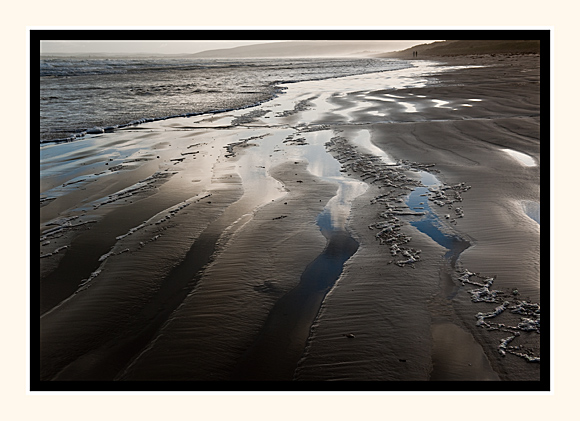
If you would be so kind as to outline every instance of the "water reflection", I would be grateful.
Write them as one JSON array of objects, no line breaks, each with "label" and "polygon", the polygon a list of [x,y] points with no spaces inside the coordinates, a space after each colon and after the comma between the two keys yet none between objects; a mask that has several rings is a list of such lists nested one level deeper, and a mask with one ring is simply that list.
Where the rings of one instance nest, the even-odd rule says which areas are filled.
[{"label": "water reflection", "polygon": [[337,231],[346,231],[346,223],[349,217],[353,200],[367,190],[368,185],[364,182],[347,177],[341,171],[341,164],[327,152],[324,144],[330,140],[332,133],[328,131],[311,133],[306,137],[309,144],[303,147],[304,158],[309,162],[308,169],[312,174],[324,180],[338,184],[338,189],[336,194],[326,205],[323,212],[319,217],[319,221],[329,221],[327,222],[321,222],[327,230]]},{"label": "water reflection", "polygon": [[522,206],[524,211],[526,215],[539,224],[540,224],[540,204],[539,202],[529,201],[522,201]]},{"label": "water reflection", "polygon": [[432,102],[436,103],[435,108],[450,108],[445,106],[451,102],[443,100],[433,99]]},{"label": "water reflection", "polygon": [[369,153],[380,158],[386,164],[391,165],[396,164],[396,161],[384,151],[376,146],[371,142],[371,135],[369,130],[360,130],[352,140],[353,144],[365,150]]},{"label": "water reflection", "polygon": [[502,151],[508,154],[518,161],[520,163],[525,166],[536,166],[535,159],[530,156],[521,152],[509,149],[502,149]]},{"label": "water reflection", "polygon": [[429,187],[440,185],[441,183],[434,175],[424,171],[420,171],[421,181],[426,187],[416,187],[411,193],[406,201],[407,205],[411,210],[424,213],[423,217],[419,220],[411,221],[410,224],[448,250],[445,256],[449,260],[453,268],[459,256],[469,245],[468,242],[455,235],[445,232],[442,224],[439,218],[432,210],[429,203],[428,198],[430,191]]},{"label": "water reflection", "polygon": [[[238,171],[242,177],[246,194],[268,195],[267,202],[283,194],[282,184],[268,175],[268,169],[288,161],[308,161],[307,169],[312,175],[325,181],[337,184],[337,193],[325,206],[323,213],[329,221],[327,225],[331,231],[346,231],[346,224],[351,211],[351,206],[354,199],[365,192],[369,186],[365,183],[349,177],[341,171],[341,164],[331,155],[327,152],[325,144],[329,141],[333,134],[329,130],[296,134],[292,129],[278,130],[261,139],[250,142],[260,146],[252,148],[251,152],[241,155]],[[290,142],[284,143],[290,135],[297,135],[293,138],[304,138],[305,144],[298,146],[294,145]],[[268,132],[264,130],[256,134],[263,134]]]},{"label": "water reflection", "polygon": [[421,171],[420,173],[421,179],[421,183],[426,186],[428,187],[441,185],[441,183],[437,177],[433,174],[426,171]]},{"label": "water reflection", "polygon": [[403,102],[399,102],[399,104],[403,106],[405,108],[405,112],[412,113],[417,112],[417,109],[415,105],[411,103]]},{"label": "water reflection", "polygon": [[346,231],[346,224],[351,211],[351,206],[354,199],[362,194],[367,190],[368,186],[364,183],[354,180],[344,179],[346,180],[335,180],[339,182],[339,187],[337,193],[327,204],[322,214],[328,215],[330,226],[326,228],[329,228],[334,231]]}]

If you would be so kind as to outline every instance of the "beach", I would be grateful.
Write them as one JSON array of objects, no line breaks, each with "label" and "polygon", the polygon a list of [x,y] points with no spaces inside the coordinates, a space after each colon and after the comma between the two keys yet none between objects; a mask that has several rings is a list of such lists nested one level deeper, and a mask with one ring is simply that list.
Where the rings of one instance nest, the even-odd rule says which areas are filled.
[{"label": "beach", "polygon": [[[87,136],[73,142],[45,145],[41,152],[39,324],[40,381],[201,381],[197,389],[204,390],[206,382],[269,380],[285,382],[342,381],[406,382],[451,381],[540,381],[540,59],[538,55],[489,55],[413,61],[414,68],[286,84],[279,96],[250,108],[154,121]],[[401,383],[382,387],[397,390]],[[255,384],[239,388],[265,388]]]}]

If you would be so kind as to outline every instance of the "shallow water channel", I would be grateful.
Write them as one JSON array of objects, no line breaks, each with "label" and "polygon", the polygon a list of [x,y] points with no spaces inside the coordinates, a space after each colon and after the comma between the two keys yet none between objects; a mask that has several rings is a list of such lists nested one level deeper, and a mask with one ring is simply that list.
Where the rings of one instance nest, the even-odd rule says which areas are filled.
[{"label": "shallow water channel", "polygon": [[[432,352],[433,369],[430,375],[430,381],[442,381],[457,380],[461,381],[476,380],[499,380],[498,376],[491,367],[481,346],[470,333],[457,324],[446,319],[435,312],[433,319],[431,329],[433,343]],[[425,214],[418,220],[411,221],[410,224],[448,250],[444,256],[449,265],[445,264],[442,269],[440,276],[445,285],[442,288],[442,295],[448,300],[452,300],[459,290],[451,278],[450,272],[454,270],[460,254],[470,246],[470,242],[463,239],[445,229],[439,217],[432,210],[428,200],[431,189],[435,189],[442,184],[433,174],[420,170],[421,182],[425,187],[416,187],[408,197],[406,203],[410,209]]]},{"label": "shallow water channel", "polygon": [[431,187],[441,185],[441,182],[432,174],[421,170],[420,174],[422,184],[427,187],[416,187],[411,193],[407,199],[406,204],[412,210],[426,214],[419,220],[410,221],[410,224],[448,250],[444,257],[449,260],[452,268],[454,268],[459,255],[470,245],[469,242],[457,236],[443,230],[443,226],[438,216],[434,213],[429,204],[428,197]]},{"label": "shallow water channel", "polygon": [[296,365],[303,351],[313,322],[328,291],[332,288],[342,272],[344,264],[357,250],[359,245],[345,228],[353,200],[368,189],[366,183],[350,178],[340,171],[341,164],[327,152],[324,145],[333,134],[329,131],[323,131],[303,134],[307,144],[292,149],[293,159],[304,159],[309,162],[308,169],[311,173],[325,181],[337,184],[337,194],[329,200],[324,209],[317,217],[317,224],[327,241],[325,248],[306,268],[302,274],[298,285],[279,300],[270,312],[267,320],[253,346],[249,348],[242,358],[233,376],[233,380],[292,380]]}]

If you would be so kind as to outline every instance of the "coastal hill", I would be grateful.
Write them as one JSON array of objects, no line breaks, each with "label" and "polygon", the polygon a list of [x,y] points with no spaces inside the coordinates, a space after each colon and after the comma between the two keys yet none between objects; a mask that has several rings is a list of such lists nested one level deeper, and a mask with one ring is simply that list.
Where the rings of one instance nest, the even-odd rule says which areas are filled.
[{"label": "coastal hill", "polygon": [[303,57],[371,57],[398,50],[407,49],[418,43],[427,41],[409,41],[403,40],[381,41],[320,41],[284,41],[259,44],[223,49],[208,50],[188,56],[194,58],[280,58]]},{"label": "coastal hill", "polygon": [[370,40],[360,41],[320,41],[284,41],[259,44],[223,49],[208,50],[189,56],[193,58],[280,58],[303,57],[365,57],[398,58],[406,59],[413,57],[413,51],[418,51],[418,58],[432,57],[495,54],[538,54],[540,50],[540,40],[450,40],[433,42],[400,40],[384,41],[374,41]]},{"label": "coastal hill", "polygon": [[491,54],[540,54],[540,40],[448,40],[426,44],[416,45],[401,51],[388,52],[381,54],[375,55],[375,57],[388,58],[412,58],[414,50],[418,53],[417,58],[452,56],[476,55]]}]

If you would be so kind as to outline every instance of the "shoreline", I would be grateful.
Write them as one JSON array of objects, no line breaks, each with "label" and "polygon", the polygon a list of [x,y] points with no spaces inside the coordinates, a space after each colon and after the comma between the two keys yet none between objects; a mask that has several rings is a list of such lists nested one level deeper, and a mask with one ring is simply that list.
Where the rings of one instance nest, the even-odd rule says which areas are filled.
[{"label": "shoreline", "polygon": [[[47,145],[73,142],[77,140],[83,139],[88,135],[97,135],[107,133],[111,133],[121,129],[131,128],[133,127],[138,128],[140,125],[150,123],[179,118],[183,118],[203,116],[211,116],[229,112],[241,111],[247,109],[258,107],[275,99],[281,95],[288,88],[284,86],[307,81],[321,81],[353,76],[354,75],[339,75],[300,80],[282,80],[271,83],[265,86],[273,91],[268,98],[240,106],[206,110],[207,111],[194,111],[158,117],[143,117],[132,120],[128,122],[109,125],[102,125],[84,128],[79,131],[75,131],[74,134],[66,138],[40,140],[39,145]],[[369,60],[367,59],[390,61],[399,61],[408,62],[409,60],[394,58],[382,58],[360,57],[359,60]],[[355,73],[355,75],[359,75],[396,71],[401,69],[386,69],[382,70],[376,70],[371,72]]]},{"label": "shoreline", "polygon": [[[428,72],[421,78],[439,83],[423,83],[408,69],[374,75],[393,88],[368,88],[369,75],[340,78],[340,82],[325,80],[317,92],[315,82],[300,82],[290,94],[260,105],[261,115],[237,111],[216,116],[210,125],[199,126],[208,116],[160,121],[103,135],[116,155],[102,155],[112,161],[91,162],[87,157],[96,150],[99,137],[72,148],[98,176],[59,188],[63,194],[41,204],[41,223],[61,214],[59,237],[41,240],[41,263],[47,276],[61,265],[63,275],[71,269],[66,262],[76,249],[80,258],[103,227],[119,227],[93,259],[98,266],[84,269],[89,283],[41,318],[42,365],[45,380],[87,378],[88,373],[100,374],[115,338],[137,331],[123,320],[140,312],[154,318],[155,305],[147,304],[163,287],[166,272],[186,259],[186,252],[210,225],[215,227],[216,249],[200,272],[192,268],[184,279],[200,273],[182,301],[169,312],[142,350],[131,356],[113,379],[226,380],[242,355],[255,339],[272,308],[298,281],[306,266],[324,249],[325,241],[314,220],[335,193],[337,184],[324,178],[324,165],[341,165],[344,177],[365,182],[370,188],[353,200],[346,226],[360,246],[322,302],[293,378],[297,380],[539,380],[539,366],[515,355],[500,355],[507,332],[477,327],[476,313],[493,311],[498,304],[472,301],[469,292],[481,282],[478,277],[462,278],[464,269],[492,277],[502,299],[539,303],[539,225],[513,203],[539,201],[539,101],[534,101],[540,66],[537,56],[488,61],[492,66]],[[379,214],[419,183],[407,177],[430,163],[440,181],[449,186],[465,183],[472,189],[461,193],[461,218],[447,228],[469,238],[472,245],[459,255],[457,271],[449,270],[443,257],[446,249],[408,223],[417,216],[402,215],[397,255],[391,256],[388,246],[377,241]],[[386,178],[379,179],[376,165],[366,168],[364,147],[350,149],[361,130],[369,130],[371,143],[404,165],[382,167]],[[518,149],[534,158],[538,167],[523,167],[500,148]],[[539,350],[539,334],[523,332],[511,344]],[[507,312],[483,319],[489,326],[497,320],[512,327],[520,316]],[[98,208],[86,206],[111,179],[114,183]],[[316,158],[335,138],[335,164]],[[443,223],[452,209],[431,204],[432,211]],[[135,185],[134,180],[144,181],[122,196],[114,192]],[[391,186],[398,193],[377,201]],[[127,156],[117,153],[138,140],[139,148],[127,148]],[[474,64],[471,59],[453,61],[452,65]],[[143,176],[152,172],[168,177],[149,179]],[[110,172],[103,164],[109,162],[120,168]],[[130,217],[139,208],[145,220]],[[237,118],[245,118],[240,126],[230,125]],[[49,240],[53,255],[43,252]],[[196,365],[182,365],[194,356]],[[516,288],[519,295],[507,295]]]}]

